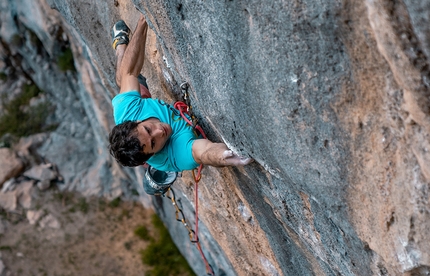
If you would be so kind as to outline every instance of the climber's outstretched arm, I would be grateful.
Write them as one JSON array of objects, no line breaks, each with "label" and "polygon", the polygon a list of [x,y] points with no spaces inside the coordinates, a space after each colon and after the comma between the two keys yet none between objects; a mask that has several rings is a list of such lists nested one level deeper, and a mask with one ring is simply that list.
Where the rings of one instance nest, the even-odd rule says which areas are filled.
[{"label": "climber's outstretched arm", "polygon": [[254,160],[250,158],[246,158],[239,156],[232,151],[228,149],[224,143],[214,143],[206,139],[199,139],[194,142],[192,148],[192,153],[194,158],[196,162],[200,164],[209,165],[217,167],[230,166],[243,166],[248,164]]},{"label": "climber's outstretched arm", "polygon": [[148,26],[145,19],[142,15],[139,20],[135,31],[125,51],[123,59],[121,65],[118,69],[121,76],[120,93],[135,90],[139,91],[139,83],[137,78],[141,71],[144,63],[145,53],[145,48]]}]

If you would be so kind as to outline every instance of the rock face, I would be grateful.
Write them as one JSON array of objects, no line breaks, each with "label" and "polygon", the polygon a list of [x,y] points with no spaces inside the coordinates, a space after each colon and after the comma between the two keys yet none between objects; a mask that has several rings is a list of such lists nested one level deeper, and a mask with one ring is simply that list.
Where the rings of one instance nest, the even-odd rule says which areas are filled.
[{"label": "rock face", "polygon": [[[110,45],[110,27],[121,17],[131,26],[135,25],[140,11],[146,16],[151,28],[144,71],[152,91],[168,100],[178,99],[180,82],[188,81],[195,113],[212,140],[223,141],[240,153],[252,156],[257,162],[243,168],[205,168],[199,190],[202,245],[217,275],[415,275],[430,273],[429,199],[430,161],[429,145],[430,119],[429,63],[430,1],[363,1],[269,1],[169,1],[147,0],[90,1],[48,0],[48,5],[42,1],[2,1],[2,41],[9,45],[13,35],[5,36],[6,27],[19,22],[36,33],[48,53],[54,53],[55,43],[45,36],[55,33],[46,26],[61,26],[73,46],[77,73],[59,74],[56,70],[48,71],[50,78],[35,69],[41,63],[31,62],[41,55],[25,47],[16,50],[27,64],[24,68],[36,83],[52,93],[59,105],[55,114],[63,122],[38,151],[58,166],[68,188],[105,196],[130,195],[131,188],[138,191],[144,204],[151,204],[169,226],[175,240],[199,276],[205,273],[196,249],[189,244],[186,231],[174,219],[173,209],[166,198],[147,197],[141,192],[142,169],[125,170],[113,162],[106,149],[108,133],[113,124],[109,100],[114,96],[114,53]],[[195,206],[191,173],[185,172],[175,185],[181,205],[192,224]],[[38,18],[21,8],[29,5],[42,14]]]},{"label": "rock face", "polygon": [[24,165],[21,159],[19,159],[14,151],[7,148],[0,148],[0,187],[7,180],[20,174],[24,168]]}]

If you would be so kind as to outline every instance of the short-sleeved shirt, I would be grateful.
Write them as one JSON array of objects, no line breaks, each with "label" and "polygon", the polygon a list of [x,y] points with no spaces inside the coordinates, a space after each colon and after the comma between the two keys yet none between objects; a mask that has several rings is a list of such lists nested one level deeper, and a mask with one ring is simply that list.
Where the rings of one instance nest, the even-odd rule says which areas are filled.
[{"label": "short-sleeved shirt", "polygon": [[155,118],[170,125],[172,129],[172,135],[167,141],[163,149],[152,156],[147,163],[158,170],[165,171],[177,171],[190,170],[200,166],[195,161],[192,155],[192,148],[193,142],[199,137],[191,126],[181,117],[179,111],[170,105],[158,99],[142,98],[136,90],[119,94],[113,98],[112,103],[115,124],[120,124],[127,121],[132,121],[145,120],[151,118]]}]

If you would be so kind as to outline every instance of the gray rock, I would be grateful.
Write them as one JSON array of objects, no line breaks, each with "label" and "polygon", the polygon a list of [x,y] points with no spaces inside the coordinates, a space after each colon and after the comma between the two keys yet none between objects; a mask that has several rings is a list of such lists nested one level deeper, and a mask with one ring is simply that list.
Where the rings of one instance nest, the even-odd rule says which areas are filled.
[{"label": "gray rock", "polygon": [[0,275],[2,275],[3,271],[4,273],[6,268],[2,260],[0,260]]},{"label": "gray rock", "polygon": [[4,184],[3,183],[9,179],[17,176],[21,173],[24,168],[24,166],[23,162],[19,159],[14,151],[8,148],[0,148],[0,186]]},{"label": "gray rock", "polygon": [[[152,30],[149,35],[147,59],[144,68],[150,87],[172,100],[179,95],[178,83],[188,81],[193,109],[211,140],[223,141],[241,154],[252,156],[257,162],[244,168],[206,169],[200,187],[200,231],[205,251],[217,274],[236,275],[356,275],[425,273],[430,263],[429,237],[430,219],[428,210],[429,152],[429,30],[428,1],[334,1],[242,1],[182,1],[134,0],[137,9],[146,15]],[[9,52],[22,55],[22,69],[58,104],[54,119],[60,124],[37,151],[41,156],[58,165],[67,187],[84,193],[108,196],[129,195],[131,189],[140,190],[141,176],[134,170],[120,168],[107,153],[107,134],[113,125],[110,102],[117,89],[114,84],[114,58],[109,35],[112,24],[121,16],[133,27],[140,13],[131,5],[116,5],[108,1],[86,1],[87,9],[82,9],[82,2],[67,0],[49,0],[49,6],[43,1],[31,11],[25,8],[30,0],[1,1],[2,37],[7,43],[27,25],[40,39],[47,54],[43,55],[27,40]],[[171,203],[161,198],[142,197],[145,204],[153,207],[168,226],[174,239],[198,275],[204,274],[204,267],[196,250],[188,245],[187,233],[175,219]],[[55,42],[52,37],[64,37],[65,33],[72,44],[77,72],[59,73],[55,64],[47,66],[48,56],[55,56],[65,41]],[[191,177],[185,173],[174,185],[183,210],[192,225],[195,206]],[[59,11],[69,25],[63,25],[57,13],[51,13],[50,6]],[[42,14],[37,18],[28,18],[34,14]],[[50,24],[42,23],[48,17]]]},{"label": "gray rock", "polygon": [[37,188],[38,186],[39,190],[43,191],[48,189],[51,185],[51,181],[49,180],[42,180],[44,181],[39,181],[37,184]]},{"label": "gray rock", "polygon": [[27,181],[19,183],[14,191],[18,200],[19,206],[20,204],[23,208],[27,209],[31,208],[32,204],[32,190],[34,185],[34,181]]},{"label": "gray rock", "polygon": [[43,210],[28,210],[26,214],[26,216],[30,224],[32,225],[36,224],[43,215]]},{"label": "gray rock", "polygon": [[54,172],[52,164],[43,164],[35,166],[34,166],[28,170],[23,173],[23,175],[29,178],[43,182],[50,181],[56,179],[57,176],[55,170]]},{"label": "gray rock", "polygon": [[39,225],[42,229],[47,227],[55,229],[59,229],[61,226],[60,222],[51,214],[48,214],[39,221]]},{"label": "gray rock", "polygon": [[20,138],[19,143],[14,147],[16,151],[17,151],[19,155],[27,159],[31,159],[31,157],[36,149],[43,144],[43,142],[47,140],[48,134],[46,133],[39,133],[41,134],[30,135],[32,136],[24,137]]},{"label": "gray rock", "polygon": [[13,191],[16,185],[16,179],[14,178],[12,178],[10,179],[5,182],[4,183],[2,187],[1,192],[4,193],[8,191]]},{"label": "gray rock", "polygon": [[16,210],[17,206],[17,197],[15,193],[16,192],[7,192],[5,193],[0,193],[0,207],[5,209],[9,211],[13,211]]},{"label": "gray rock", "polygon": [[[0,235],[2,235],[6,232],[7,228],[6,223],[4,220],[0,220]],[[1,259],[1,254],[0,257]]]},{"label": "gray rock", "polygon": [[14,190],[0,193],[0,206],[5,209],[10,211],[14,211],[18,207],[18,203],[22,207],[27,209],[31,207],[32,203],[32,190],[34,183],[33,181],[24,181],[26,182],[17,183]]}]

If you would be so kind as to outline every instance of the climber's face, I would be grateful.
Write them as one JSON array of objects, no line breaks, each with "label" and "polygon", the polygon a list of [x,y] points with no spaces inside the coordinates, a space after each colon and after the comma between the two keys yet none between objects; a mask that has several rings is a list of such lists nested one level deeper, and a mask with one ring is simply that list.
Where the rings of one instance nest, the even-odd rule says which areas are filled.
[{"label": "climber's face", "polygon": [[151,118],[146,120],[139,123],[137,129],[138,134],[138,138],[142,146],[143,150],[145,154],[153,154],[159,152],[163,148],[167,141],[170,137],[172,133],[172,129],[169,124],[163,123],[155,118]]}]

